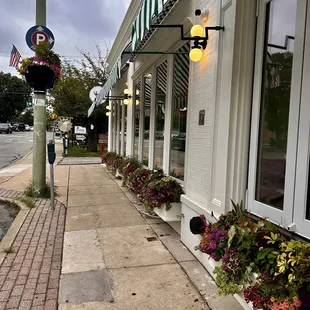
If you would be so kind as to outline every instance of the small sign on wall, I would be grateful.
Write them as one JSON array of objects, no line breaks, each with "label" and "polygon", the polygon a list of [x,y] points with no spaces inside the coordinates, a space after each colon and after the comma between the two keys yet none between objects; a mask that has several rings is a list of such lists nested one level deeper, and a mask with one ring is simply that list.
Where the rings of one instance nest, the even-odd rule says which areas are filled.
[{"label": "small sign on wall", "polygon": [[199,125],[204,125],[205,123],[205,110],[200,110],[199,113]]}]

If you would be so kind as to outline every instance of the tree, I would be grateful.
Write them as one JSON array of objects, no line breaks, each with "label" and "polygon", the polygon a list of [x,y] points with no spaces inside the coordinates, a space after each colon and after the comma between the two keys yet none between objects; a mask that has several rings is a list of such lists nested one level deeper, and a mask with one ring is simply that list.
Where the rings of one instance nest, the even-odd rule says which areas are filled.
[{"label": "tree", "polygon": [[31,126],[33,126],[34,117],[33,114],[33,109],[31,108],[29,108],[17,118],[18,121],[22,123],[27,124]]},{"label": "tree", "polygon": [[283,53],[275,53],[271,55],[272,65],[277,69],[275,71],[279,78],[278,84],[272,87],[266,88],[265,95],[265,119],[268,125],[268,129],[276,134],[276,137],[274,141],[275,145],[280,149],[286,149],[287,143],[288,122],[289,114],[290,101],[291,83],[292,75],[293,53],[288,51]]},{"label": "tree", "polygon": [[[83,56],[83,59],[78,67],[67,61],[64,61],[62,67],[62,78],[56,86],[50,92],[53,99],[51,101],[54,111],[57,115],[70,117],[74,118],[73,122],[74,124],[86,127],[88,136],[87,143],[87,149],[91,152],[97,152],[98,134],[107,132],[108,126],[108,119],[102,106],[98,109],[95,110],[90,118],[88,118],[88,110],[91,105],[91,101],[89,97],[89,92],[93,87],[105,83],[106,79],[106,59],[102,55],[99,47],[97,45],[97,57],[93,58],[89,54],[80,51]],[[93,130],[91,125],[94,125]]]},{"label": "tree", "polygon": [[12,74],[6,74],[0,71],[0,122],[6,122],[11,121],[18,117],[22,111],[26,108],[28,99],[30,97],[31,91],[29,87],[24,81],[17,77],[10,75]]}]

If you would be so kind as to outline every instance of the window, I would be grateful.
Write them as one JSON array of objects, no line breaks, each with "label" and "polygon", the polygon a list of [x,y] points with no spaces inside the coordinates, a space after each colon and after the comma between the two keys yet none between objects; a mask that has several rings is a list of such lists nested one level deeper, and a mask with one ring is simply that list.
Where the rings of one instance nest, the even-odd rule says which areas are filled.
[{"label": "window", "polygon": [[[187,111],[188,97],[188,90],[189,68],[189,55],[176,55],[174,59],[173,95],[172,106],[172,118],[171,122],[172,126],[171,131],[171,140],[170,163],[170,175],[184,181],[184,170],[185,156],[186,136]],[[191,46],[187,44],[178,51],[183,52],[189,52]]]},{"label": "window", "polygon": [[[137,105],[132,102],[130,103],[133,104],[134,108],[135,124],[134,133],[134,157],[137,159],[139,159],[139,137],[140,119],[140,105]],[[140,95],[141,89],[141,84],[140,82],[136,84],[135,89],[135,94],[139,93]]]},{"label": "window", "polygon": [[150,119],[151,94],[152,74],[147,74],[144,78],[144,125],[143,152],[143,164],[148,167],[149,161],[149,149]]},{"label": "window", "polygon": [[[309,181],[309,157],[304,155],[309,153],[309,139],[310,111],[305,108],[306,97],[302,96],[303,90],[308,83],[304,83],[309,73],[305,68],[306,62],[305,48],[304,48],[306,28],[310,26],[306,23],[307,1],[289,0],[260,0],[260,5],[257,32],[256,67],[254,77],[254,85],[251,140],[250,151],[248,209],[259,216],[265,216],[274,222],[285,227],[291,226],[298,233],[310,237],[310,211],[309,195],[307,188]],[[308,226],[308,233],[305,232]]]},{"label": "window", "polygon": [[167,80],[167,61],[165,61],[157,68],[156,85],[156,104],[155,127],[155,152],[154,163],[155,167],[162,169],[163,167],[163,158],[164,136],[165,112],[166,102]]}]

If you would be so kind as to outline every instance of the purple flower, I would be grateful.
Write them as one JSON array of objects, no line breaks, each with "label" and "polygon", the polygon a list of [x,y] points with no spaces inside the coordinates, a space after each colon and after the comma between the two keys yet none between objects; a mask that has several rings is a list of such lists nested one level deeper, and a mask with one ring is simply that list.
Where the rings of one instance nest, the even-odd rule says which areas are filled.
[{"label": "purple flower", "polygon": [[216,242],[211,242],[210,244],[210,248],[214,250],[214,248],[215,250],[217,246]]}]

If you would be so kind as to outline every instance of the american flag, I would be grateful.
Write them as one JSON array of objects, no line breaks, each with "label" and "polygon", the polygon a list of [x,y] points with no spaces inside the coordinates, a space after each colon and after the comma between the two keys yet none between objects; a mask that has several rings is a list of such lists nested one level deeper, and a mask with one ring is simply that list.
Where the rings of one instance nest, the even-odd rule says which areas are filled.
[{"label": "american flag", "polygon": [[9,66],[16,67],[14,68],[18,69],[18,66],[21,56],[16,47],[13,44],[13,46],[10,57],[10,61]]}]

